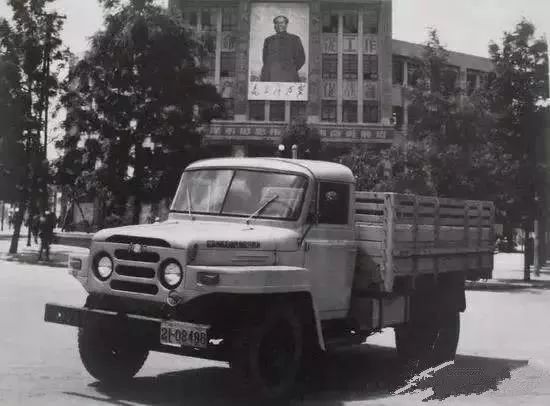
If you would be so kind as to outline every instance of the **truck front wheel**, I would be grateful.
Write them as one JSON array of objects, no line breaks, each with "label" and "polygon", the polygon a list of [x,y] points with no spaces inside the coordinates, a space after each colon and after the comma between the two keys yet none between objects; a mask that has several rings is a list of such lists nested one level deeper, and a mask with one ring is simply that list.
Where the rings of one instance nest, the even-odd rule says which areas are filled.
[{"label": "truck front wheel", "polygon": [[84,366],[91,375],[98,380],[105,383],[118,383],[126,381],[132,378],[142,367],[148,355],[148,351],[137,339],[119,331],[115,331],[105,328],[99,323],[91,323],[86,326],[79,329],[78,336],[78,343],[80,356]]},{"label": "truck front wheel", "polygon": [[230,364],[245,385],[249,395],[266,399],[275,399],[285,397],[289,393],[293,386],[300,370],[303,356],[303,333],[300,319],[290,306],[278,305],[268,309],[259,322],[243,327],[233,338]]},{"label": "truck front wheel", "polygon": [[437,365],[455,358],[459,338],[460,326],[460,312],[452,312],[452,313],[435,317],[434,320],[425,320],[414,322],[401,326],[395,328],[395,337],[397,352],[402,361],[410,368],[414,370],[422,370],[431,366]]}]

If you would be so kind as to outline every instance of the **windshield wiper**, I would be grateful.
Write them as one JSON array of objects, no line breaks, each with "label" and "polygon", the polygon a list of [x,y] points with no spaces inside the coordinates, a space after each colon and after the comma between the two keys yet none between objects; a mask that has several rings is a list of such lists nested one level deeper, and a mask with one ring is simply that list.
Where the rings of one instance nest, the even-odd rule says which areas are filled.
[{"label": "windshield wiper", "polygon": [[192,221],[193,219],[194,221],[194,216],[192,215],[191,202],[189,190],[189,187],[187,187],[186,190],[187,201],[188,207],[188,213]]},{"label": "windshield wiper", "polygon": [[267,201],[259,208],[246,219],[246,224],[249,225],[251,219],[258,215],[261,212],[270,204],[274,201],[280,197],[277,195],[275,195]]}]

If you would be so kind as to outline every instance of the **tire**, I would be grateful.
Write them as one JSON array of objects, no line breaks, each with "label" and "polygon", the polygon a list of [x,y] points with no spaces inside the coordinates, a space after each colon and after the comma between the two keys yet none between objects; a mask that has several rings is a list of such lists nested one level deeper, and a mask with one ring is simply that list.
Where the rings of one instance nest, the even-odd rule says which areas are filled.
[{"label": "tire", "polygon": [[99,323],[91,323],[85,327],[79,329],[78,336],[78,344],[80,357],[85,368],[92,376],[101,382],[108,384],[114,383],[116,384],[128,381],[140,370],[147,358],[148,354],[148,349],[138,343],[137,339],[124,332],[109,329]]},{"label": "tire", "polygon": [[230,365],[241,381],[248,396],[260,399],[273,400],[284,398],[290,394],[300,372],[303,359],[303,330],[301,320],[290,306],[277,305],[265,312],[263,319],[252,325],[246,326],[237,332],[233,338]]},{"label": "tire", "polygon": [[435,321],[414,322],[407,325],[395,328],[395,335],[396,347],[399,357],[406,366],[414,371],[422,370],[437,365],[455,358],[459,338],[460,328],[460,312],[453,312],[453,313],[437,317]]}]

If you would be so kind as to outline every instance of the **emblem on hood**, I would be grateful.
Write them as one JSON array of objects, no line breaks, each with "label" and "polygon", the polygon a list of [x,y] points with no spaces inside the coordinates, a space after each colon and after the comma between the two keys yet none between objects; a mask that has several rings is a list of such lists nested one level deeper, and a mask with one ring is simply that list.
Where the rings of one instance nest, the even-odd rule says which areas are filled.
[{"label": "emblem on hood", "polygon": [[139,254],[143,252],[145,252],[147,247],[145,245],[137,243],[130,243],[128,247],[128,251],[131,252],[135,254]]},{"label": "emblem on hood", "polygon": [[228,241],[208,240],[206,243],[207,248],[260,248],[260,242],[254,241]]}]

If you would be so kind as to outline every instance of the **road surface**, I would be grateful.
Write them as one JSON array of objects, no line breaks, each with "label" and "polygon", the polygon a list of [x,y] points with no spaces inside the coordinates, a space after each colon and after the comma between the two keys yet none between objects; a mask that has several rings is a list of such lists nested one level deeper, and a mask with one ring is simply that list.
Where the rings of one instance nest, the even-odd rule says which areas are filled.
[{"label": "road surface", "polygon": [[[347,350],[329,357],[300,390],[291,403],[298,405],[401,405],[421,404],[421,400],[432,399],[427,404],[550,405],[550,284],[542,282],[534,288],[468,291],[468,310],[462,317],[462,331],[456,363],[444,368],[404,390],[399,390],[408,384],[401,379],[393,346],[393,333],[389,331],[374,336],[370,341],[374,345],[351,351]],[[48,301],[81,306],[86,295],[79,284],[61,268],[0,260],[0,404],[5,405],[192,405],[242,405],[247,403],[235,391],[230,371],[227,364],[153,353],[138,376],[127,387],[105,388],[89,376],[80,363],[76,343],[76,328],[43,323],[43,306]],[[521,268],[518,254],[498,254],[497,266]],[[0,241],[0,251],[7,249],[7,243]]]}]

